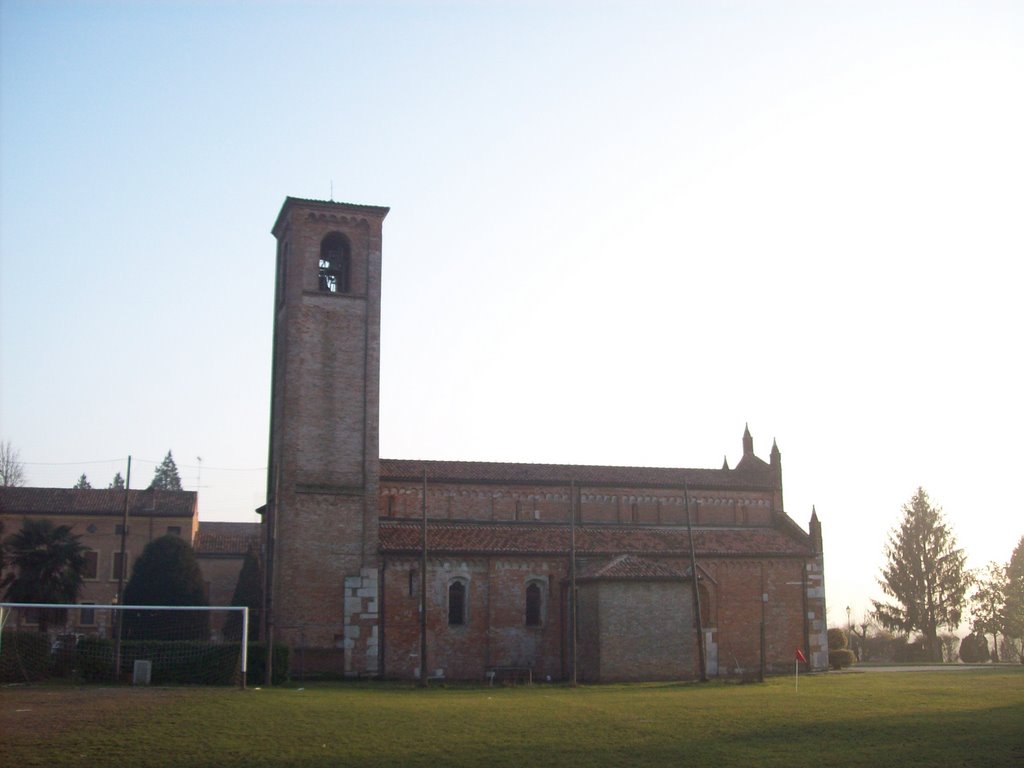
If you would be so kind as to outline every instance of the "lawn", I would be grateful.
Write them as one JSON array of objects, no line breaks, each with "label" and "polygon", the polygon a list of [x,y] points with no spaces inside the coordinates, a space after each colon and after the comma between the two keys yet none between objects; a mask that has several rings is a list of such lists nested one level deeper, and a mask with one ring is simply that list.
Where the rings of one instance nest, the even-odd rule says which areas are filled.
[{"label": "lawn", "polygon": [[774,678],[763,684],[651,684],[570,688],[543,684],[514,688],[458,687],[421,689],[401,684],[328,684],[271,689],[9,687],[0,689],[0,755],[4,766],[345,766],[758,766],[1024,766],[1024,668],[982,668],[968,671],[860,674],[849,672],[801,677],[798,693],[791,678]]}]

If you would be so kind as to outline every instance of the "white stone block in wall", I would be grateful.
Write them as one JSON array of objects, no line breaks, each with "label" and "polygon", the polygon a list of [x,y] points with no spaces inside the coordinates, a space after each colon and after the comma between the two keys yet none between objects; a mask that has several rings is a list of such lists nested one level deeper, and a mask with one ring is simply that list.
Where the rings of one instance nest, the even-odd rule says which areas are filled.
[{"label": "white stone block in wall", "polygon": [[344,635],[347,640],[352,640],[356,639],[360,637],[360,627],[357,625],[353,625],[349,624],[344,627]]},{"label": "white stone block in wall", "polygon": [[344,585],[345,589],[358,589],[361,585],[361,578],[357,576],[349,576],[344,578]]}]

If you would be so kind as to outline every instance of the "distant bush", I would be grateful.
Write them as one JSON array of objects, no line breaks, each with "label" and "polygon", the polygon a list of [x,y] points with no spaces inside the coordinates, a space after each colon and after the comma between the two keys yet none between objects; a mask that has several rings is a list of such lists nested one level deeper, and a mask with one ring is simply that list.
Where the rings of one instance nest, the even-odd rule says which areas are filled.
[{"label": "distant bush", "polygon": [[918,663],[931,661],[932,659],[928,649],[927,642],[923,639],[919,639],[911,642],[895,642],[893,647],[894,649],[894,661],[898,663]]},{"label": "distant bush", "polygon": [[[250,643],[248,652],[247,665],[248,670],[247,677],[247,684],[253,686],[263,686],[266,682],[266,645],[261,643]],[[287,681],[290,661],[290,648],[286,645],[279,645],[275,644],[273,652],[273,685],[280,685]]]},{"label": "distant bush", "polygon": [[848,667],[855,663],[856,658],[853,652],[845,648],[829,650],[829,666],[834,670],[839,670],[843,668]]},{"label": "distant bush", "polygon": [[828,647],[830,651],[835,650],[848,648],[848,637],[846,632],[842,629],[833,627],[827,630]]},{"label": "distant bush", "polygon": [[984,663],[990,660],[990,651],[986,637],[979,634],[971,634],[964,637],[960,645],[959,652],[959,656],[962,661],[966,663]]},{"label": "distant bush", "polygon": [[21,683],[42,680],[48,676],[50,665],[50,642],[47,635],[34,631],[4,631],[0,640],[0,682],[9,683]]}]

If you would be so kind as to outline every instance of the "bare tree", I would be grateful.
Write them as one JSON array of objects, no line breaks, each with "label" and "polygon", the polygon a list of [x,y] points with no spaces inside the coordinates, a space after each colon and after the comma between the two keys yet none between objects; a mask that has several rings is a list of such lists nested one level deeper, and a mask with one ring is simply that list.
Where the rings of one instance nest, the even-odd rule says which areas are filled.
[{"label": "bare tree", "polygon": [[9,441],[0,442],[0,486],[9,487],[23,486],[25,482],[24,475],[24,468],[20,460],[19,451],[13,447]]}]

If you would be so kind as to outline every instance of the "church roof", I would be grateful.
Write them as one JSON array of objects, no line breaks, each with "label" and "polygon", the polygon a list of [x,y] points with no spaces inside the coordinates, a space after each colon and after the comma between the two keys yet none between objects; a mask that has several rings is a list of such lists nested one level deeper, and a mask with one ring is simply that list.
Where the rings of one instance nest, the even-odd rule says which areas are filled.
[{"label": "church roof", "polygon": [[200,521],[194,545],[197,554],[201,556],[243,556],[251,549],[258,551],[260,542],[260,523],[228,522],[210,522]]},{"label": "church roof", "polygon": [[665,562],[657,561],[629,554],[615,556],[610,560],[584,566],[576,578],[581,581],[656,581],[669,580],[676,581],[688,578],[685,574]]},{"label": "church roof", "polygon": [[[102,516],[111,515],[123,515],[126,491],[118,489],[88,489],[21,487],[0,487],[0,514],[13,516],[78,515]],[[195,491],[128,490],[129,517],[191,517],[196,513],[197,495]]]},{"label": "church roof", "polygon": [[[503,523],[435,521],[428,522],[427,546],[429,551],[440,553],[483,554],[564,555],[569,551],[571,531],[568,524],[507,522]],[[689,538],[685,527],[603,525],[579,525],[576,529],[576,551],[581,555],[651,554],[681,556],[689,556]],[[810,543],[776,529],[765,527],[742,528],[695,528],[693,532],[694,546],[697,556],[751,556],[758,555],[803,556],[810,554]],[[414,520],[381,519],[379,526],[380,549],[384,553],[400,553],[419,552],[421,547],[421,522]]]},{"label": "church roof", "polygon": [[582,486],[674,487],[682,488],[684,480],[693,489],[723,488],[736,489],[763,489],[775,487],[775,478],[768,464],[760,460],[743,462],[735,469],[709,469],[541,464],[495,462],[380,459],[380,481],[405,482],[421,481],[425,469],[428,482],[467,483],[537,484],[566,485],[573,481]]}]

